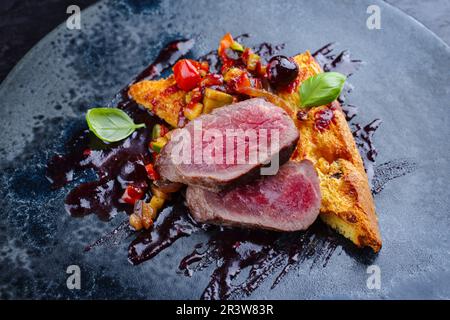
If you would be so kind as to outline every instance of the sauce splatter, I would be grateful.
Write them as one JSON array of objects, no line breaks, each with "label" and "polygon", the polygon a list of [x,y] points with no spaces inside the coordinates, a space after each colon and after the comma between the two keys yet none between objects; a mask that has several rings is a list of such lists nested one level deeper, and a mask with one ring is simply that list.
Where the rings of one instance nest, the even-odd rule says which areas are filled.
[{"label": "sauce splatter", "polygon": [[287,233],[282,234],[273,232],[257,230],[249,230],[227,229],[216,231],[206,245],[198,245],[191,254],[187,255],[180,263],[179,267],[188,277],[194,272],[203,270],[211,264],[217,263],[218,267],[214,270],[209,283],[202,295],[202,299],[228,299],[251,294],[267,278],[275,273],[276,276],[272,284],[273,289],[292,270],[307,261],[311,262],[311,268],[317,265],[325,266],[340,243],[332,234],[333,232],[318,221],[305,232]]},{"label": "sauce splatter", "polygon": [[139,264],[152,258],[182,237],[186,237],[200,230],[201,226],[196,223],[190,216],[186,207],[183,203],[183,199],[179,197],[173,204],[168,206],[160,213],[151,230],[146,230],[138,234],[137,238],[129,245],[128,254],[129,261],[135,265]]},{"label": "sauce splatter", "polygon": [[395,159],[379,165],[375,166],[374,171],[374,176],[372,182],[372,193],[376,194],[380,193],[383,189],[386,183],[396,178],[401,177],[407,174],[414,172],[417,168],[417,164],[415,160],[411,159]]},{"label": "sauce splatter", "polygon": [[378,152],[374,145],[373,138],[374,133],[380,126],[382,122],[380,119],[376,119],[364,126],[357,124],[354,125],[356,129],[352,132],[355,139],[355,142],[360,151],[361,157],[362,157],[370,185],[372,185],[372,181],[374,177],[374,166]]},{"label": "sauce splatter", "polygon": [[[139,186],[147,186],[147,176],[144,164],[151,163],[152,155],[147,146],[151,139],[151,128],[157,123],[163,123],[147,110],[138,106],[128,95],[128,89],[130,85],[144,79],[153,79],[169,68],[180,58],[187,54],[194,44],[194,40],[179,40],[170,43],[162,49],[155,61],[140,74],[127,86],[120,91],[113,100],[113,104],[128,113],[136,123],[145,123],[147,127],[138,130],[125,140],[117,143],[107,144],[103,142],[86,129],[79,133],[65,146],[68,151],[65,155],[56,155],[48,162],[46,175],[53,188],[60,188],[75,179],[79,184],[70,191],[66,198],[66,210],[73,216],[83,216],[93,213],[97,214],[102,220],[109,220],[119,212],[131,213],[132,207],[119,201],[127,183]],[[89,176],[76,179],[76,173],[86,173],[90,170],[94,172]]]}]

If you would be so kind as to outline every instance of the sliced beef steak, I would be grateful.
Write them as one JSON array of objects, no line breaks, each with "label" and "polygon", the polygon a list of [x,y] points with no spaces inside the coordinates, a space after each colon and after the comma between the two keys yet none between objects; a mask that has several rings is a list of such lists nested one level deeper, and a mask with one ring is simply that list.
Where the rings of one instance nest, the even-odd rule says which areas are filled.
[{"label": "sliced beef steak", "polygon": [[183,128],[175,130],[170,141],[166,144],[156,162],[156,166],[162,178],[172,181],[200,187],[213,191],[219,191],[228,186],[248,181],[260,175],[260,168],[278,157],[280,165],[288,161],[299,139],[299,133],[293,121],[284,110],[262,99],[250,99],[245,101],[219,108],[190,122]]},{"label": "sliced beef steak", "polygon": [[283,165],[276,176],[262,176],[254,182],[238,186],[230,190],[214,193],[201,188],[189,186],[186,192],[186,200],[192,216],[196,221],[216,224],[260,228],[282,231],[290,231],[303,230],[309,227],[318,216],[321,202],[319,179],[312,163],[306,159],[300,162],[290,161]]}]

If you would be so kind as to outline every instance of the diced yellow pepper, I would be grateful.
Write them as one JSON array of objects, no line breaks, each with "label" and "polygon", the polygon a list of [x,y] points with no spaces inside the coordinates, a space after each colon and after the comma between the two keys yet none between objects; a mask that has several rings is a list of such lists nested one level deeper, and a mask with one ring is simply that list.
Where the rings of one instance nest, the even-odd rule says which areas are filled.
[{"label": "diced yellow pepper", "polygon": [[129,224],[137,231],[141,230],[143,227],[143,223],[141,217],[140,217],[134,213],[129,216]]},{"label": "diced yellow pepper", "polygon": [[233,41],[230,47],[231,49],[235,51],[242,52],[244,51],[244,47],[239,43],[235,41]]},{"label": "diced yellow pepper", "polygon": [[170,194],[164,192],[159,188],[153,184],[152,183],[151,190],[153,195],[159,198],[164,199],[166,200],[170,198]]},{"label": "diced yellow pepper", "polygon": [[162,136],[162,132],[163,130],[161,125],[159,124],[155,124],[152,130],[152,139],[156,139]]},{"label": "diced yellow pepper", "polygon": [[247,61],[247,69],[250,71],[254,71],[256,68],[257,63],[260,59],[259,55],[255,54],[256,53],[251,53],[248,58]]},{"label": "diced yellow pepper", "polygon": [[232,103],[233,101],[233,97],[229,94],[216,90],[210,88],[206,88],[205,91],[203,102],[204,107],[203,109],[203,113],[210,113],[213,109],[221,107]]},{"label": "diced yellow pepper", "polygon": [[158,153],[162,151],[161,150],[165,145],[168,141],[169,140],[165,137],[160,137],[155,140],[151,141],[150,146],[150,148],[154,151]]},{"label": "diced yellow pepper", "polygon": [[155,211],[156,212],[163,207],[165,200],[165,199],[157,197],[158,196],[152,196],[152,197],[150,201],[150,205]]},{"label": "diced yellow pepper", "polygon": [[190,120],[194,120],[196,118],[202,113],[203,109],[203,104],[201,103],[197,103],[192,106],[188,107],[185,107],[183,111],[185,117]]},{"label": "diced yellow pepper", "polygon": [[149,229],[153,224],[154,219],[155,220],[157,212],[150,204],[143,201],[142,204],[142,222],[143,226],[145,229]]},{"label": "diced yellow pepper", "polygon": [[224,75],[224,81],[228,82],[229,81],[238,77],[244,73],[245,71],[241,69],[233,67],[233,68],[228,69]]},{"label": "diced yellow pepper", "polygon": [[172,134],[174,130],[171,130],[167,132],[164,136],[166,139],[170,140],[172,136]]}]

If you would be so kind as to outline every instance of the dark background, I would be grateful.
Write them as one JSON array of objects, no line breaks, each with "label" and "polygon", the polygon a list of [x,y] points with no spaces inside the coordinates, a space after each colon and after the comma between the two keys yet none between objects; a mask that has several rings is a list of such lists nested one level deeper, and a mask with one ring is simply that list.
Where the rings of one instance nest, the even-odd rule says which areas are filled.
[{"label": "dark background", "polygon": [[[0,82],[4,79],[18,61],[43,37],[61,23],[68,17],[66,10],[68,6],[74,4],[83,9],[98,1],[96,0],[47,0],[43,1],[29,0],[0,0]],[[387,2],[399,8],[414,17],[425,25],[440,37],[448,44],[450,44],[450,0],[387,0]],[[128,0],[131,1],[143,1],[141,0]]]}]

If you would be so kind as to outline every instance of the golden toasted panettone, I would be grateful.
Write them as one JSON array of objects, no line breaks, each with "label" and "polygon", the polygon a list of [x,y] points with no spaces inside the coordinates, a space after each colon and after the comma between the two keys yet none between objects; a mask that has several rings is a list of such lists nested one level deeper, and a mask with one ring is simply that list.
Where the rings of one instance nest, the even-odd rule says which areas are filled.
[{"label": "golden toasted panettone", "polygon": [[178,124],[179,114],[185,103],[186,92],[180,89],[179,89],[173,76],[171,76],[166,79],[154,80],[146,80],[138,82],[130,86],[128,93],[136,102],[151,110],[155,114],[172,126],[177,128]]},{"label": "golden toasted panettone", "polygon": [[[337,101],[327,106],[323,106],[307,109],[298,109],[299,102],[298,87],[290,93],[283,92],[277,94],[292,108],[294,120],[300,132],[300,138],[296,149],[291,158],[295,160],[308,159],[313,162],[319,175],[322,198],[320,218],[327,224],[360,247],[370,246],[376,253],[381,247],[381,241],[375,208],[365,169],[360,155],[342,109]],[[129,93],[138,103],[148,108],[172,126],[176,127],[181,109],[185,102],[185,93],[177,88],[173,76],[166,79],[151,81],[142,81],[131,86]],[[308,78],[322,72],[321,68],[308,51],[294,57],[300,71],[297,80],[298,85]]]},{"label": "golden toasted panettone", "polygon": [[[326,223],[360,247],[369,246],[377,253],[381,247],[381,239],[374,203],[366,174],[361,157],[355,144],[354,139],[339,103],[335,101],[331,105],[312,108],[301,112],[296,122],[300,132],[300,137],[297,148],[291,158],[298,160],[309,159],[314,163],[319,175],[321,186],[322,201],[320,218]],[[300,68],[299,83],[323,71],[308,51],[293,58]],[[281,93],[280,96],[294,107],[299,105],[299,96],[296,89],[293,93]]]}]

